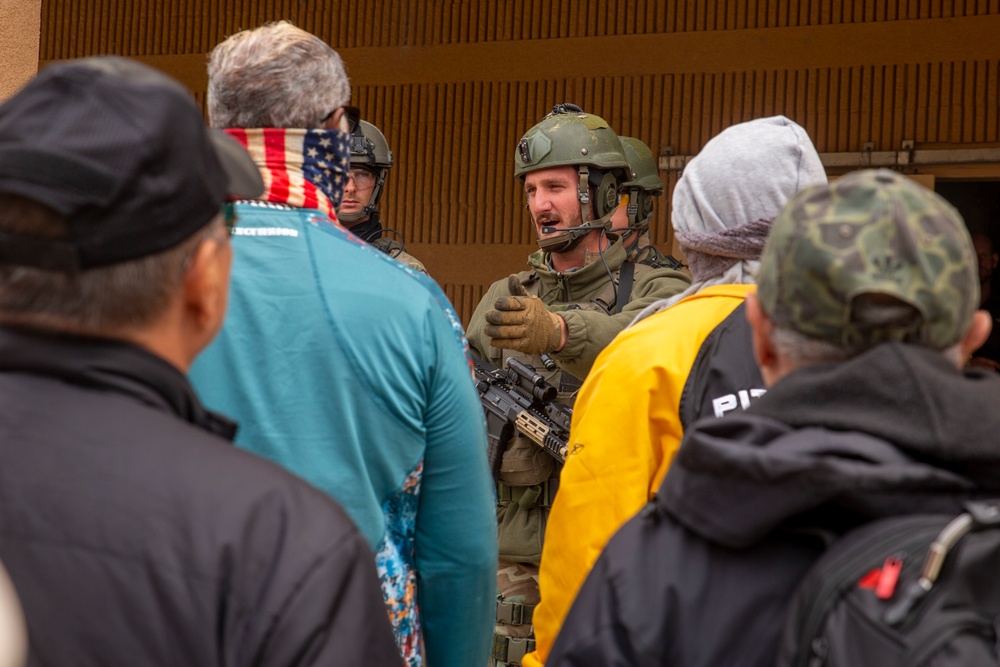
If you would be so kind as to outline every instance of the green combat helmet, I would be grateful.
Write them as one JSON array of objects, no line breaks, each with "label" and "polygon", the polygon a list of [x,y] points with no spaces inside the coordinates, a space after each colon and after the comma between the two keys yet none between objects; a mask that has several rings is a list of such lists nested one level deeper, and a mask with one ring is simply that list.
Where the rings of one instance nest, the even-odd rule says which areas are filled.
[{"label": "green combat helmet", "polygon": [[658,267],[664,267],[679,270],[685,267],[683,263],[671,255],[663,255],[653,247],[649,239],[649,226],[653,211],[653,197],[663,194],[664,186],[660,178],[657,161],[650,148],[639,139],[621,136],[620,140],[631,169],[631,177],[622,186],[622,191],[627,197],[627,221],[628,228],[622,236],[628,238],[633,235],[635,240],[625,243],[631,260]]},{"label": "green combat helmet", "polygon": [[383,134],[375,125],[361,119],[352,133],[350,146],[351,158],[351,168],[368,168],[376,174],[376,180],[369,203],[359,213],[338,215],[339,219],[349,224],[354,223],[370,215],[377,210],[378,203],[382,194],[387,171],[393,166],[393,155]]},{"label": "green combat helmet", "polygon": [[[959,213],[939,195],[888,169],[853,172],[829,184],[806,189],[794,197],[774,221],[759,264],[758,295],[762,308],[778,326],[858,352],[886,341],[908,342],[940,350],[956,344],[967,330],[979,303],[978,267],[971,238]],[[866,322],[853,312],[860,296],[879,295],[910,306],[911,315],[888,322]]]},{"label": "green combat helmet", "polygon": [[631,179],[622,184],[623,193],[628,194],[628,219],[630,228],[641,233],[647,231],[653,211],[652,197],[662,195],[664,187],[659,177],[657,162],[650,149],[644,142],[632,137],[619,137],[631,169]]},{"label": "green combat helmet", "polygon": [[[541,121],[526,132],[519,142],[515,151],[515,164],[514,175],[522,180],[527,173],[541,169],[562,166],[576,166],[579,173],[578,197],[580,202],[582,227],[538,241],[541,248],[558,252],[565,252],[575,247],[586,234],[607,225],[617,206],[621,184],[631,176],[629,163],[619,138],[604,119],[584,112],[577,106],[567,103],[558,105]],[[591,207],[591,188],[594,188],[593,215]]]}]

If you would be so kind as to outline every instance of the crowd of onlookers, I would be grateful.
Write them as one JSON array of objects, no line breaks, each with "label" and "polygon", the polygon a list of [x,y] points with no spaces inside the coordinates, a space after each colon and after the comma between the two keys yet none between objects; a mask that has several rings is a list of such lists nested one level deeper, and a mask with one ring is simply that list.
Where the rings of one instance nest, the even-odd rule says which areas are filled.
[{"label": "crowd of onlookers", "polygon": [[[960,214],[942,198],[894,171],[858,171],[830,181],[805,129],[780,115],[725,128],[688,162],[672,193],[672,226],[686,265],[657,251],[648,231],[655,200],[664,190],[650,147],[573,104],[558,104],[513,146],[513,165],[539,245],[524,271],[491,284],[465,331],[443,292],[382,218],[378,207],[394,157],[385,136],[350,105],[350,85],[340,56],[322,40],[284,21],[237,33],[213,48],[208,65],[208,127],[188,90],[154,68],[109,55],[51,64],[0,109],[0,564],[0,657],[0,664],[325,665],[773,665],[792,596],[809,569],[837,537],[876,519],[914,513],[960,513],[966,501],[999,493],[996,405],[1000,400],[989,282],[999,258],[986,235],[971,236]],[[510,422],[494,471],[487,464],[487,431],[471,367],[481,361],[503,367],[514,359],[529,365],[573,414],[564,458],[540,447],[530,425]]]}]

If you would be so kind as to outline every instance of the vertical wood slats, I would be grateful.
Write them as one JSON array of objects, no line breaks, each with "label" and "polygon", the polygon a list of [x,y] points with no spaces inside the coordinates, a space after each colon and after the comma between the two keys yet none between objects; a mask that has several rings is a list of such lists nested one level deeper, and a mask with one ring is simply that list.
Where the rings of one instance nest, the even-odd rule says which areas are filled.
[{"label": "vertical wood slats", "polygon": [[127,55],[155,55],[206,52],[228,34],[272,20],[285,18],[329,41],[336,48],[411,46],[517,40],[793,27],[991,15],[1000,13],[1000,0],[676,0],[667,3],[660,0],[504,0],[408,2],[404,0],[363,0],[335,3],[309,3],[292,0],[204,2],[200,0],[46,0],[42,5],[41,60],[51,60],[103,53]]},{"label": "vertical wood slats", "polygon": [[[935,63],[801,70],[694,74],[529,82],[406,85],[387,88],[387,99],[417,98],[416,113],[400,113],[400,105],[369,104],[383,89],[361,86],[355,92],[360,107],[375,110],[372,118],[394,148],[396,161],[386,193],[385,218],[411,242],[442,244],[532,244],[533,238],[518,182],[512,177],[514,147],[521,133],[543,116],[556,101],[572,101],[606,118],[621,135],[640,137],[658,153],[669,144],[676,154],[694,154],[713,136],[731,124],[767,115],[785,114],[804,126],[821,152],[857,151],[870,140],[877,150],[898,150],[906,138],[920,143],[961,144],[998,141],[999,62],[975,61],[963,63]],[[669,205],[662,197],[653,223],[654,238],[661,242],[669,239]]]},{"label": "vertical wood slats", "polygon": [[[606,118],[620,134],[644,139],[658,154],[669,145],[676,154],[694,154],[712,136],[733,123],[779,112],[803,124],[821,152],[855,151],[870,140],[878,150],[897,150],[905,138],[932,145],[1000,142],[1000,65],[997,61],[921,62],[916,51],[912,63],[866,66],[587,77],[584,62],[578,76],[558,80],[439,83],[413,82],[389,86],[355,85],[354,100],[387,137],[396,159],[382,204],[386,222],[410,243],[445,245],[531,245],[534,241],[519,183],[512,176],[514,146],[521,134],[558,102],[571,101]],[[206,3],[195,0],[47,0],[42,5],[41,59],[47,60],[103,53],[146,55],[205,53],[227,34],[284,16],[339,48],[374,46],[381,47],[669,32],[731,30],[990,15],[1000,13],[1000,0],[792,0],[695,1],[535,0],[412,3],[396,0],[308,4],[292,0]],[[466,322],[487,284],[499,276],[497,267],[469,266],[466,280],[442,285]],[[652,226],[654,240],[669,250],[669,193],[677,176],[663,173],[668,195],[660,198]],[[204,92],[195,90],[198,101],[204,106]]]}]

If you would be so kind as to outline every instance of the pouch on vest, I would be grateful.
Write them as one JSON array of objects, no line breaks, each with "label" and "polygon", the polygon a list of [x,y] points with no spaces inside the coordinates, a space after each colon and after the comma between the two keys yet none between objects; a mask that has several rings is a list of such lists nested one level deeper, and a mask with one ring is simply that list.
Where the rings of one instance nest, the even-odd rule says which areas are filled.
[{"label": "pouch on vest", "polygon": [[867,524],[838,539],[813,566],[798,589],[789,610],[777,664],[782,667],[921,665],[927,667],[998,665],[996,623],[1000,608],[1000,501],[967,504],[967,512],[959,516],[914,515],[891,518]]},{"label": "pouch on vest", "polygon": [[549,508],[536,504],[525,508],[515,500],[497,508],[498,526],[499,558],[515,562],[540,564],[544,532]]},{"label": "pouch on vest", "polygon": [[556,463],[555,459],[527,437],[516,435],[511,441],[502,457],[499,480],[510,486],[524,486],[540,484],[547,480],[555,474]]}]

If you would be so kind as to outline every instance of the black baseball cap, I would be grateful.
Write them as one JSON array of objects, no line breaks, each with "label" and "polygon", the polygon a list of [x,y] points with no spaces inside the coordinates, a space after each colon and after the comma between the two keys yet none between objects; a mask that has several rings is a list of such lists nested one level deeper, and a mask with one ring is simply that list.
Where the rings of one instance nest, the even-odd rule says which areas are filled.
[{"label": "black baseball cap", "polygon": [[155,69],[123,57],[103,56],[61,62],[49,66],[0,107],[0,191],[34,200],[65,216],[69,220],[70,238],[56,239],[0,232],[0,263],[68,271],[104,266],[163,252],[188,238],[218,214],[227,198],[254,198],[264,190],[260,172],[242,146],[223,132],[207,128],[192,96],[182,84]]}]

